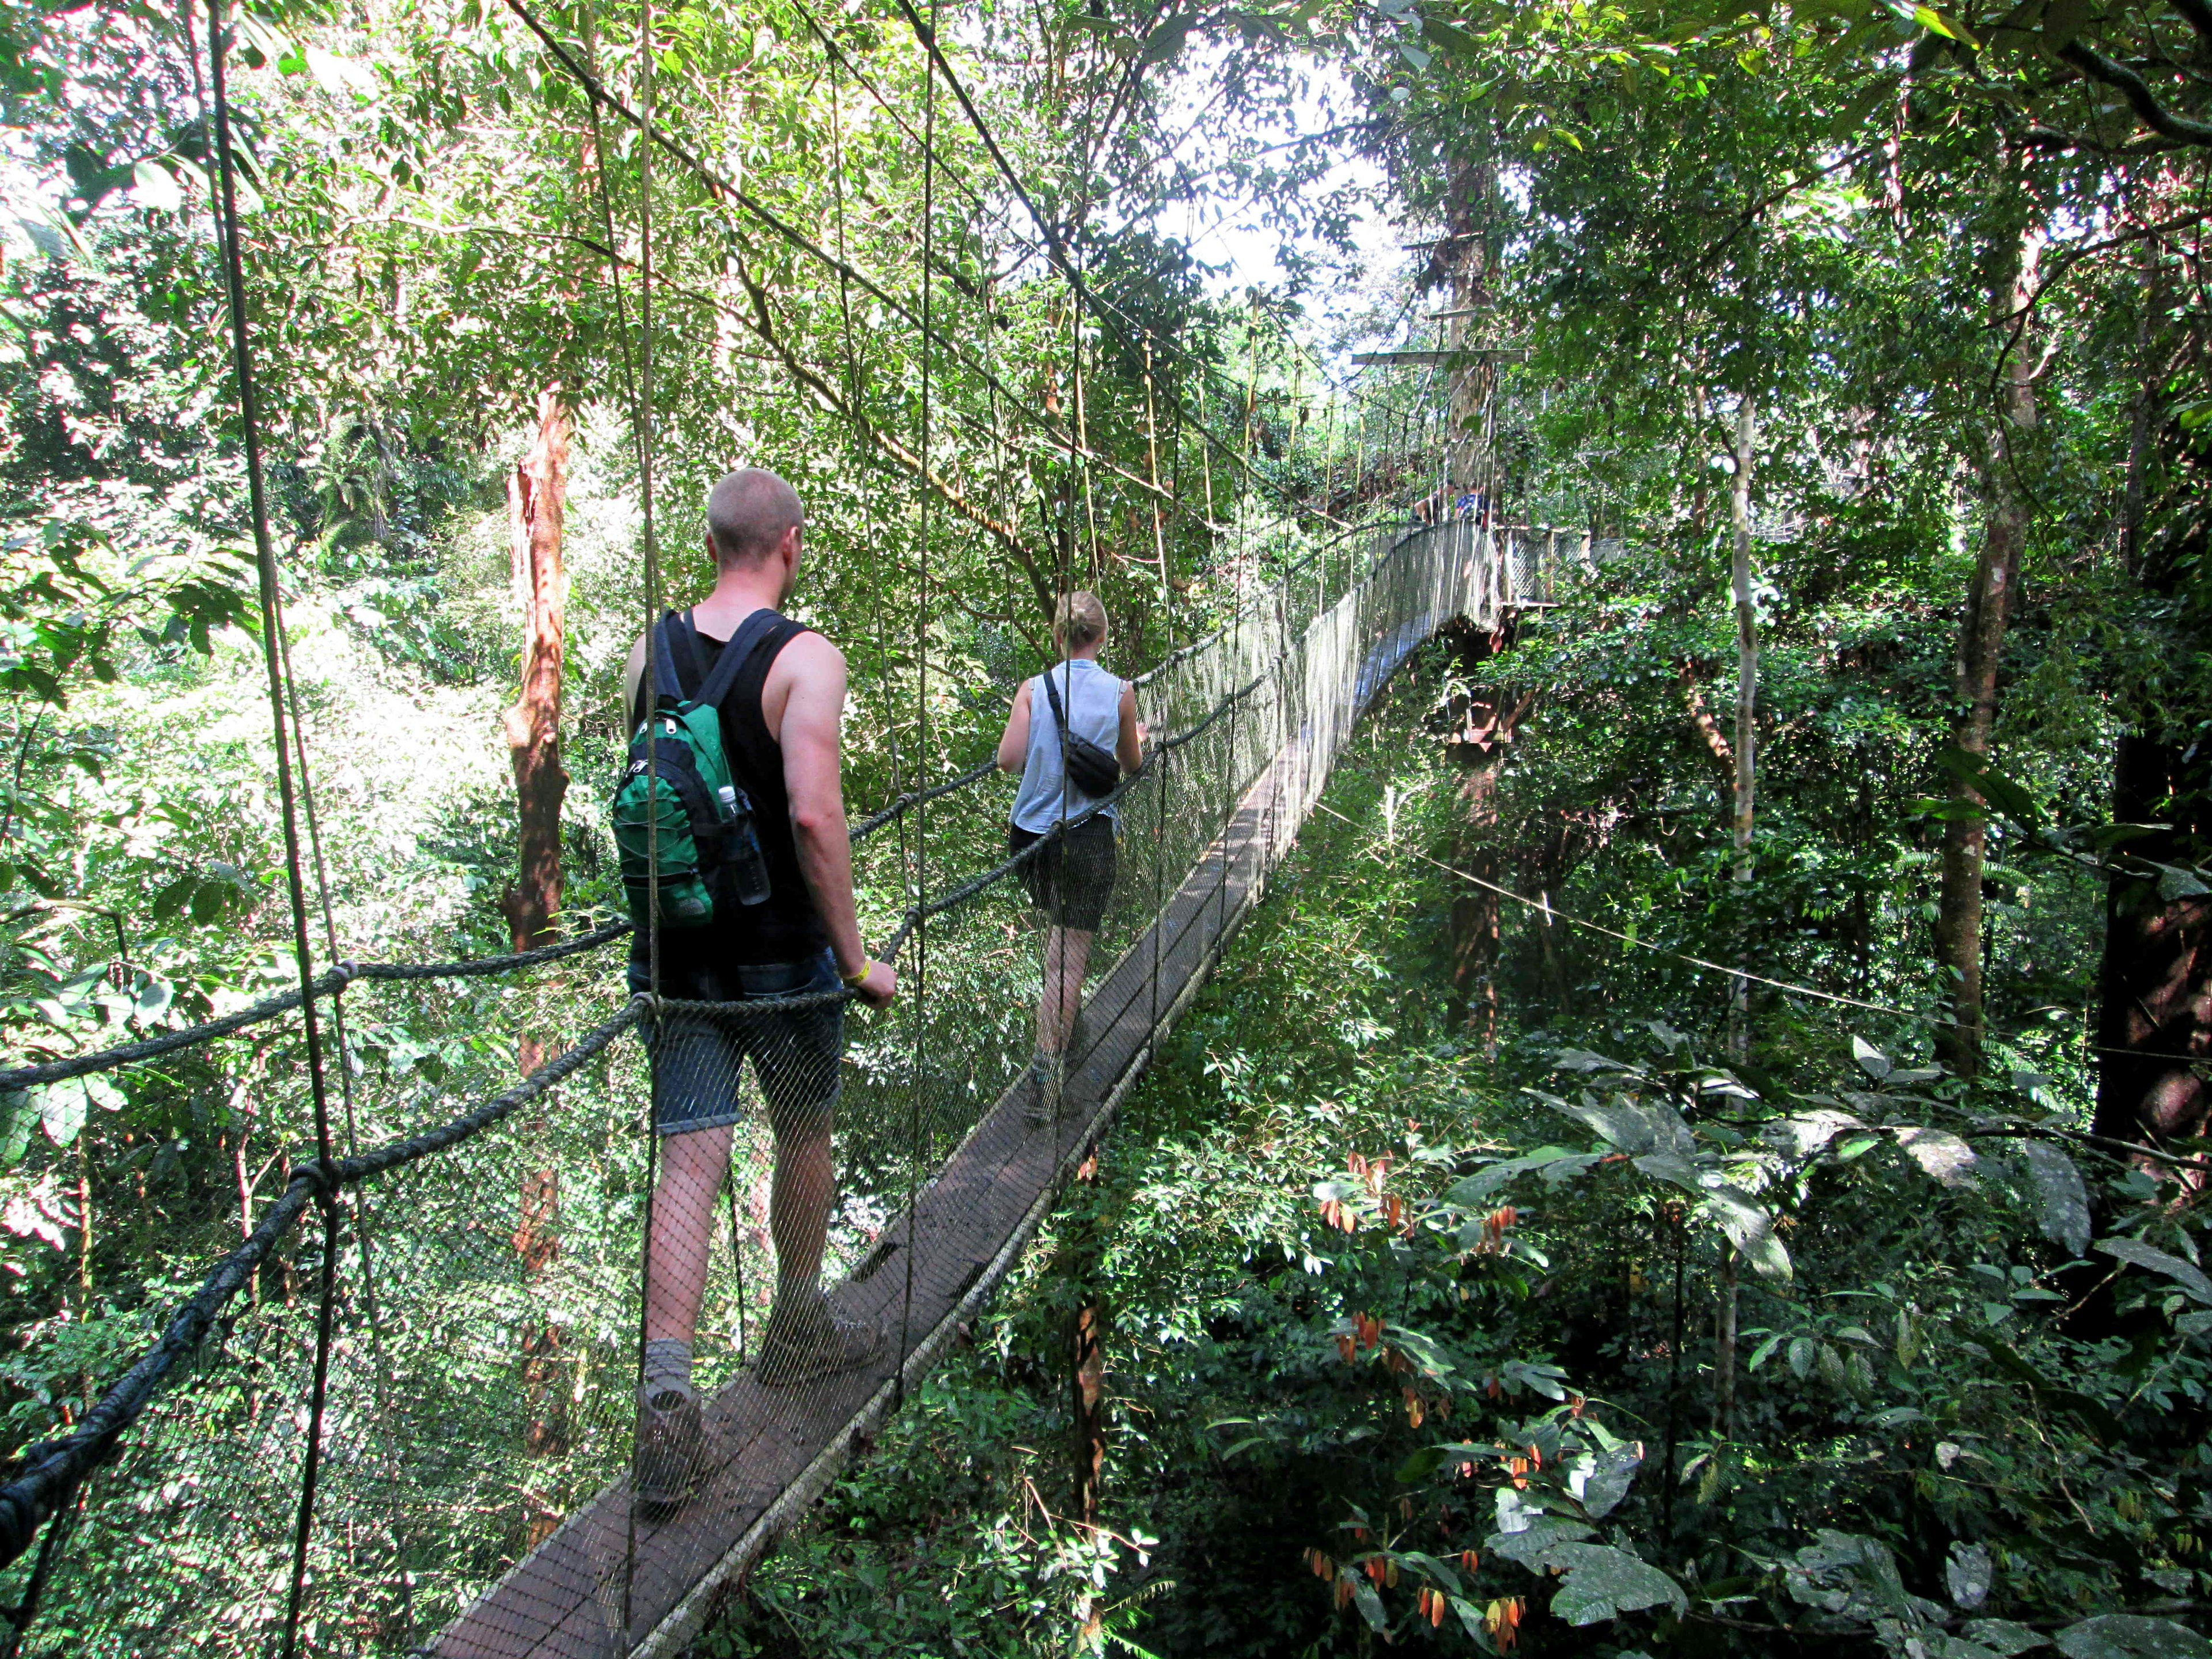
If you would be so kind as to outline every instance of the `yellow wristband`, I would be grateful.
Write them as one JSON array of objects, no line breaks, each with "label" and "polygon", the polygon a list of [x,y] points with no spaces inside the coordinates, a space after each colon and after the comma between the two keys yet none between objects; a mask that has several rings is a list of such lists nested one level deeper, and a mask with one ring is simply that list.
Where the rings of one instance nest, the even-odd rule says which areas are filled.
[{"label": "yellow wristband", "polygon": [[863,967],[855,973],[840,975],[843,984],[848,989],[856,989],[866,981],[872,971],[876,963],[872,959],[864,963]]}]

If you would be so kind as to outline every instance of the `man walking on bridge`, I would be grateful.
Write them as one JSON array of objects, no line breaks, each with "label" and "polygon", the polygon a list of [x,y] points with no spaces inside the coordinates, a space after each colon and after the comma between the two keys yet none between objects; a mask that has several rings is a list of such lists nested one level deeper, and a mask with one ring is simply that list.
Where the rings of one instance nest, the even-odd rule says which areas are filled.
[{"label": "man walking on bridge", "polygon": [[634,1490],[649,1506],[681,1503],[697,1477],[705,1445],[699,1398],[691,1379],[692,1346],[708,1273],[715,1200],[728,1169],[743,1061],[752,1060],[775,1140],[769,1217],[778,1267],[774,1304],[759,1344],[757,1378],[774,1387],[795,1384],[865,1364],[880,1347],[880,1331],[835,1313],[818,1285],[834,1186],[831,1136],[843,1041],[842,1006],[831,1000],[801,1008],[747,1010],[746,1004],[851,989],[872,1008],[887,1006],[896,991],[893,968],[868,957],[858,927],[841,779],[841,727],[848,681],[844,657],[826,638],[779,614],[801,567],[805,514],[794,489],[773,472],[746,467],[720,479],[708,500],[708,548],[717,572],[713,592],[687,613],[668,612],[629,655],[624,730],[635,730],[653,707],[648,652],[664,652],[683,696],[697,696],[725,652],[742,653],[719,707],[723,746],[735,784],[750,798],[768,893],[756,902],[720,907],[707,926],[659,928],[659,987],[653,987],[650,941],[642,929],[633,938],[630,987],[684,1002],[726,1004],[729,1011],[667,1010],[647,1028],[660,1152],[647,1241],[644,1353]]}]

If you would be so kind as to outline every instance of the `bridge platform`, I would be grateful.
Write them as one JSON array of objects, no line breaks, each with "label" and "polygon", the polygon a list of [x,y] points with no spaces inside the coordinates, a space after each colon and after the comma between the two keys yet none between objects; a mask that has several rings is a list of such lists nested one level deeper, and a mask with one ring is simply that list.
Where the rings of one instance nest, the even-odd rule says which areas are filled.
[{"label": "bridge platform", "polygon": [[[1241,800],[1226,830],[1086,1000],[1090,1046],[1074,1064],[1067,1087],[1069,1115],[1056,1126],[1034,1126],[1014,1092],[1002,1097],[833,1296],[843,1310],[882,1322],[890,1340],[874,1367],[797,1389],[766,1389],[745,1372],[706,1405],[713,1451],[709,1473],[688,1505],[665,1518],[633,1517],[629,1478],[617,1479],[550,1535],[422,1652],[444,1659],[659,1659],[680,1651],[729,1592],[818,1496],[855,1449],[956,1340],[1020,1255],[1074,1170],[1095,1146],[1159,1041],[1206,979],[1293,835],[1310,793],[1313,733],[1300,733],[1282,748]],[[1425,629],[1402,631],[1370,656],[1358,702],[1369,700]],[[912,1302],[900,1337],[911,1252]]]}]

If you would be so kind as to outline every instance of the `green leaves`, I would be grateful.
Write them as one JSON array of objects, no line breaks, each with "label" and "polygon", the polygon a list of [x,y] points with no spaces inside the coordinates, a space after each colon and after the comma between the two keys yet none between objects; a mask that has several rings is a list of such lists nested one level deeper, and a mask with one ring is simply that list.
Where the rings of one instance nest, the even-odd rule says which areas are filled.
[{"label": "green leaves", "polygon": [[1709,1185],[1701,1196],[1706,1210],[1718,1220],[1723,1231],[1762,1278],[1784,1285],[1792,1279],[1792,1265],[1788,1253],[1775,1234],[1772,1220],[1766,1212],[1738,1189],[1725,1183]]},{"label": "green leaves", "polygon": [[1528,1092],[1554,1109],[1590,1127],[1620,1151],[1632,1155],[1663,1152],[1680,1156],[1695,1151],[1695,1139],[1674,1109],[1658,1100],[1638,1101],[1620,1093],[1603,1102],[1587,1091],[1573,1102],[1532,1090]]},{"label": "green leaves", "polygon": [[1547,1564],[1565,1569],[1565,1577],[1553,1595],[1550,1609],[1570,1626],[1583,1626],[1663,1604],[1679,1615],[1688,1608],[1687,1596],[1670,1577],[1622,1549],[1588,1544],[1565,1544],[1550,1553]]},{"label": "green leaves", "polygon": [[1430,44],[1449,53],[1471,59],[1481,57],[1484,52],[1482,43],[1467,30],[1425,11],[1422,19],[1422,34]]},{"label": "green leaves", "polygon": [[2158,1249],[2132,1237],[2111,1237],[2096,1241],[2094,1249],[2118,1260],[2160,1273],[2172,1280],[2187,1296],[2203,1304],[2212,1307],[2212,1280],[2199,1267],[2179,1257]]},{"label": "green leaves", "polygon": [[158,926],[188,915],[193,925],[206,926],[221,920],[228,911],[249,909],[252,900],[249,878],[234,866],[216,860],[203,870],[183,872],[159,890],[151,904],[151,917]]},{"label": "green leaves", "polygon": [[1196,13],[1182,13],[1170,15],[1154,27],[1146,38],[1139,56],[1139,62],[1148,65],[1164,62],[1180,52],[1200,20]]},{"label": "green leaves", "polygon": [[2044,814],[2027,789],[1996,769],[1986,757],[1972,754],[1953,744],[1939,750],[1934,758],[1938,765],[1997,812],[2023,826],[2039,829],[2044,823]]},{"label": "green leaves", "polygon": [[1924,1127],[1901,1127],[1893,1132],[1898,1145],[1923,1170],[1946,1187],[1955,1188],[1972,1185],[1978,1157],[1964,1139],[1947,1131]]},{"label": "green leaves", "polygon": [[[1604,1155],[1576,1152],[1559,1146],[1547,1146],[1522,1156],[1491,1164],[1455,1183],[1443,1194],[1443,1202],[1456,1207],[1472,1207],[1522,1174],[1540,1170],[1547,1182],[1559,1182],[1579,1174],[1602,1159]],[[1322,1194],[1316,1188],[1316,1196],[1343,1196],[1338,1194]]]},{"label": "green leaves", "polygon": [[2087,1188],[2076,1165],[2064,1152],[2047,1142],[2030,1139],[2022,1143],[2021,1155],[2031,1173],[2039,1200],[2037,1223],[2045,1236],[2078,1257],[2087,1247],[2092,1226]]},{"label": "green leaves", "polygon": [[2104,1614],[2087,1620],[2059,1632],[2052,1640],[2067,1659],[2206,1659],[2212,1655],[2212,1644],[2196,1632],[2171,1620],[2125,1614]]},{"label": "green leaves", "polygon": [[1622,1548],[1583,1541],[1595,1536],[1595,1529],[1577,1521],[1544,1515],[1519,1529],[1492,1534],[1486,1541],[1485,1550],[1537,1572],[1553,1571],[1565,1575],[1553,1597],[1552,1610],[1571,1625],[1587,1625],[1663,1604],[1680,1613],[1686,1609],[1688,1598],[1672,1578]]},{"label": "green leaves", "polygon": [[[95,1074],[40,1086],[25,1092],[27,1107],[34,1113],[48,1139],[58,1147],[66,1147],[74,1143],[85,1127],[91,1108],[96,1105],[107,1111],[120,1110],[126,1103],[124,1095],[105,1076]],[[14,1139],[14,1124],[0,1133],[0,1139]]]}]

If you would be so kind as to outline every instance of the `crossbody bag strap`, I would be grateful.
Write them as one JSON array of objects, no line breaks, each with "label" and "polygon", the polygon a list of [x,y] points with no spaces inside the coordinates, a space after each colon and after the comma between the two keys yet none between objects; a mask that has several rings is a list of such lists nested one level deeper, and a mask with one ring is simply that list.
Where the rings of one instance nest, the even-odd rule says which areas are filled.
[{"label": "crossbody bag strap", "polygon": [[[1053,685],[1052,672],[1048,668],[1042,677],[1045,684],[1048,697],[1061,740],[1063,753],[1066,749],[1069,726],[1060,694]],[[1072,679],[1069,687],[1069,694],[1072,700]]]}]

